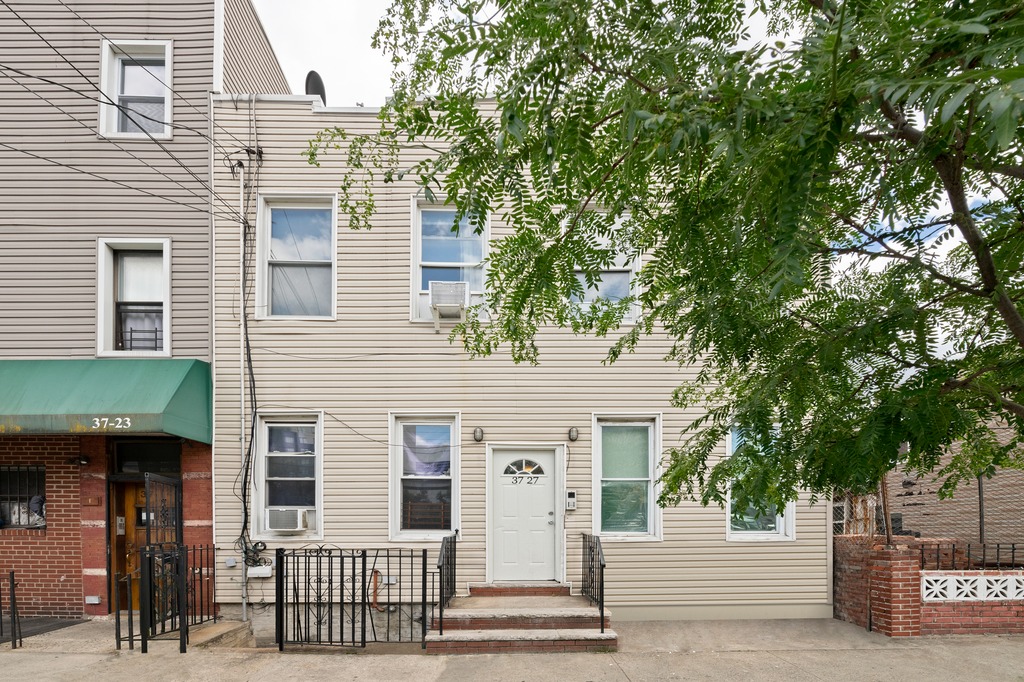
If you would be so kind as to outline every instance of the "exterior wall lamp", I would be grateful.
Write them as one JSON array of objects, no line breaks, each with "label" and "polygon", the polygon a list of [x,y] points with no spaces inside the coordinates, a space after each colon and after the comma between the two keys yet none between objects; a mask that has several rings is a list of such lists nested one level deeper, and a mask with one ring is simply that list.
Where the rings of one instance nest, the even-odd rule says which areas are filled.
[{"label": "exterior wall lamp", "polygon": [[574,427],[570,427],[568,431],[568,437],[570,441],[574,442],[578,440],[579,436],[579,432],[578,428]]},{"label": "exterior wall lamp", "polygon": [[473,431],[473,437],[476,442],[481,442],[484,437],[484,430],[480,427],[476,427]]}]

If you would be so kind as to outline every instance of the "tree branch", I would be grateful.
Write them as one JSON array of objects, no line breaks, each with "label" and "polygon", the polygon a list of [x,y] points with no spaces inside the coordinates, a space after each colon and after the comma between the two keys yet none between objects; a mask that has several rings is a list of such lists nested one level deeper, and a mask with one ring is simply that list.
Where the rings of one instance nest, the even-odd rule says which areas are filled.
[{"label": "tree branch", "polygon": [[994,300],[995,306],[1013,336],[1024,349],[1024,316],[1009,296],[1000,281],[990,247],[975,223],[968,202],[962,176],[962,157],[947,153],[937,156],[933,161],[933,165],[942,181],[953,210],[953,219],[971,250],[978,268],[985,294]]},{"label": "tree branch", "polygon": [[995,165],[986,165],[974,160],[964,162],[966,167],[972,170],[978,170],[1007,176],[1019,179],[1024,179],[1024,166],[1020,165],[999,164]]},{"label": "tree branch", "polygon": [[849,247],[842,249],[832,249],[837,253],[844,251],[873,256],[878,255],[894,258],[917,265],[925,270],[934,278],[963,293],[987,298],[986,292],[970,286],[956,279],[946,275],[933,266],[927,263],[918,256],[911,256],[894,249],[884,240],[873,234],[850,217],[833,212],[843,223],[852,228],[870,241],[879,245],[885,250],[886,254],[878,254],[853,247]]},{"label": "tree branch", "polygon": [[609,69],[602,67],[595,62],[587,53],[580,51],[579,54],[582,60],[590,66],[594,72],[605,73],[622,77],[627,79],[635,84],[649,94],[661,92],[664,88],[655,89],[645,83],[630,72],[625,72],[614,69]]},{"label": "tree branch", "polygon": [[893,105],[887,100],[883,98],[881,101],[880,108],[883,114],[893,125],[893,136],[897,139],[901,139],[909,142],[914,145],[920,144],[924,138],[924,133],[920,130],[912,126],[903,114],[895,109]]}]

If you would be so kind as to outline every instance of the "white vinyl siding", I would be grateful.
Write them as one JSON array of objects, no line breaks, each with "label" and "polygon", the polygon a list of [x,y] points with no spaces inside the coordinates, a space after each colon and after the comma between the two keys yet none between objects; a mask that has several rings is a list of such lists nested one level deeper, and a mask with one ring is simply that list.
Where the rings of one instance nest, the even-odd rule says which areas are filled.
[{"label": "white vinyl siding", "polygon": [[[210,242],[209,191],[208,92],[211,88],[214,3],[103,2],[84,0],[69,5],[79,16],[57,3],[19,3],[15,10],[50,42],[52,48],[10,14],[4,25],[4,66],[73,86],[71,90],[12,73],[0,80],[0,97],[6,115],[0,119],[0,140],[11,147],[0,150],[0,196],[4,225],[0,233],[0,356],[25,359],[94,357],[104,340],[97,337],[98,286],[97,238],[120,240],[173,236],[170,294],[174,315],[164,333],[173,340],[173,356],[210,359]],[[103,33],[112,42],[172,43],[175,135],[158,146],[146,137],[105,137],[100,132],[99,93],[88,83],[102,84]]]},{"label": "white vinyl siding", "polygon": [[[581,579],[582,534],[592,532],[595,509],[593,455],[596,440],[593,415],[642,421],[660,414],[662,443],[653,447],[659,461],[666,447],[678,445],[680,432],[704,413],[699,408],[670,408],[674,388],[697,377],[700,367],[666,363],[669,341],[657,331],[613,364],[602,364],[613,338],[590,338],[547,327],[539,332],[540,366],[515,365],[502,349],[488,358],[473,358],[427,324],[410,324],[409,299],[419,258],[414,246],[417,185],[408,178],[374,186],[376,209],[372,230],[349,231],[344,214],[337,225],[337,320],[262,321],[249,328],[259,402],[303,410],[323,410],[323,540],[346,548],[420,546],[434,562],[439,541],[393,540],[395,461],[392,415],[416,417],[458,415],[458,515],[460,584],[485,582],[488,546],[487,449],[510,444],[541,444],[564,447],[564,488],[577,492],[577,510],[564,512],[565,578],[576,589]],[[617,613],[639,618],[831,615],[828,505],[809,506],[806,495],[795,505],[800,534],[794,542],[740,543],[725,540],[726,511],[690,501],[654,512],[661,517],[661,539],[602,540],[608,566],[606,600]],[[239,227],[231,216],[216,219],[215,484],[219,557],[237,556],[231,547],[241,528],[241,507],[232,492],[240,461],[239,428],[252,416],[248,409],[239,420]],[[320,169],[311,168],[297,152],[322,128],[340,126],[352,135],[379,130],[374,111],[314,111],[307,99],[256,101],[259,138],[265,154],[260,174],[263,190],[333,193],[344,169],[345,147],[324,157]],[[245,138],[251,118],[246,101],[216,101],[218,136]],[[240,586],[226,570],[218,573],[217,596],[223,603],[240,601]],[[218,193],[237,196],[238,179],[226,167],[215,167]],[[425,157],[427,150],[403,149],[399,162],[408,166]],[[493,215],[487,233],[496,240],[509,233],[508,227]],[[274,546],[297,548],[309,543],[283,537]],[[480,443],[472,438],[477,426],[485,433]],[[579,430],[577,441],[567,439],[571,426]],[[255,225],[255,209],[246,218]],[[250,320],[256,315],[251,297]]]},{"label": "white vinyl siding", "polygon": [[273,50],[257,12],[250,0],[223,0],[225,34],[223,38],[223,71],[222,76],[223,92],[234,93],[290,94],[291,90]]}]

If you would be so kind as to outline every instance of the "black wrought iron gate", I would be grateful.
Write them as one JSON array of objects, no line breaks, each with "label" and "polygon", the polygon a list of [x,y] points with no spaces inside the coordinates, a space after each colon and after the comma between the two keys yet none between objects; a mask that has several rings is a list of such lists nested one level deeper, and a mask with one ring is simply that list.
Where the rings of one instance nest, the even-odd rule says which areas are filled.
[{"label": "black wrought iron gate", "polygon": [[326,546],[287,550],[280,548],[276,551],[276,596],[275,621],[276,641],[281,651],[288,645],[306,645],[352,647],[365,647],[367,642],[384,643],[418,642],[423,645],[435,603],[436,575],[428,570],[427,549],[344,549]]},{"label": "black wrought iron gate", "polygon": [[145,473],[145,511],[146,545],[183,544],[183,532],[181,480],[149,473]]},{"label": "black wrought iron gate", "polygon": [[[180,653],[186,652],[189,626],[215,618],[213,595],[214,573],[214,552],[211,546],[188,546],[184,545],[181,480],[145,473],[145,501],[139,521],[145,526],[146,543],[139,548],[138,575],[117,576],[128,583],[128,645],[133,648],[137,637],[141,642],[141,651],[147,654],[149,641],[154,638],[177,635]],[[114,603],[117,614],[117,647],[123,642],[121,623],[121,605]],[[130,584],[138,580],[138,604],[132,604]],[[135,634],[133,612],[138,613],[139,629]],[[115,589],[115,603],[120,591]]]}]

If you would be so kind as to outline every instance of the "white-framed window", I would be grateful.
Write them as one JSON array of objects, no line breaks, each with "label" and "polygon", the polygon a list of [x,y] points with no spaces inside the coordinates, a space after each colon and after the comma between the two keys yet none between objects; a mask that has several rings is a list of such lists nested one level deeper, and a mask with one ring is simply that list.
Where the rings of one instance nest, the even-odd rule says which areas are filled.
[{"label": "white-framed window", "polygon": [[391,521],[391,538],[397,540],[434,539],[446,535],[459,528],[460,509],[459,482],[460,421],[458,413],[434,414],[392,414],[390,415]]},{"label": "white-framed window", "polygon": [[259,226],[258,255],[260,266],[257,281],[256,313],[259,318],[336,319],[336,281],[337,269],[336,226],[336,195],[263,196],[257,220]]},{"label": "white-framed window", "polygon": [[171,241],[166,238],[99,238],[98,243],[97,265],[98,275],[97,298],[97,356],[111,356],[166,357],[171,355]]},{"label": "white-framed window", "polygon": [[[790,541],[795,539],[795,502],[789,502],[781,511],[774,505],[768,505],[764,511],[760,511],[753,504],[742,508],[733,500],[730,492],[727,496],[726,541]],[[726,451],[730,457],[744,443],[740,430],[733,426],[727,434]]]},{"label": "white-framed window", "polygon": [[173,90],[172,81],[172,42],[163,40],[131,40],[111,42],[105,40],[102,45],[101,76],[100,133],[105,136],[113,137],[169,139],[172,135]]},{"label": "white-framed window", "polygon": [[254,503],[259,534],[268,537],[296,535],[314,538],[321,536],[323,423],[322,413],[260,414],[257,446],[258,458],[255,468],[257,479],[254,489]]},{"label": "white-framed window", "polygon": [[[573,296],[572,300],[586,308],[599,299],[604,299],[614,304],[634,294],[633,283],[638,265],[637,260],[630,260],[627,255],[616,252],[613,261],[598,272],[598,277],[592,286],[588,285],[587,279],[582,271],[577,270],[575,274],[583,292],[582,296]],[[623,322],[630,323],[635,322],[638,306],[634,303],[623,317]],[[599,245],[609,251],[613,250],[613,244],[609,238],[598,238]],[[616,229],[621,228],[621,224],[616,222]]]},{"label": "white-framed window", "polygon": [[484,261],[487,245],[487,229],[477,234],[464,217],[455,228],[456,209],[448,206],[414,202],[412,290],[412,319],[419,321],[431,320],[430,299],[430,282],[466,282],[471,305],[481,302],[484,291]]},{"label": "white-framed window", "polygon": [[593,421],[593,491],[594,507],[593,522],[594,532],[608,538],[648,540],[661,538],[661,512],[656,502],[661,432],[661,415],[595,415]]}]

